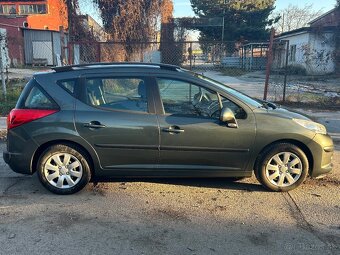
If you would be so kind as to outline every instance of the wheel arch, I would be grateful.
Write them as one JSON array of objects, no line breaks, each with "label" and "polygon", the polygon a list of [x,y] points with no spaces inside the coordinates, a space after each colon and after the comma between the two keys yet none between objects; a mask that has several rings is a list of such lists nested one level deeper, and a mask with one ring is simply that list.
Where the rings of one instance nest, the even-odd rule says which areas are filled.
[{"label": "wheel arch", "polygon": [[46,142],[39,146],[37,150],[35,152],[31,162],[31,170],[32,174],[36,171],[38,162],[40,157],[44,150],[45,150],[49,147],[54,145],[61,144],[68,146],[76,146],[80,148],[86,155],[89,161],[89,162],[91,173],[94,177],[95,169],[95,163],[93,158],[91,154],[85,147],[78,143],[73,141],[60,139],[61,140],[55,140]]},{"label": "wheel arch", "polygon": [[278,140],[264,146],[260,152],[259,152],[253,165],[253,168],[254,170],[262,154],[267,148],[276,144],[283,143],[289,143],[294,145],[300,148],[305,154],[308,160],[309,167],[308,172],[310,174],[314,166],[314,159],[312,153],[308,147],[303,143],[297,140],[291,139],[280,139],[282,140]]}]

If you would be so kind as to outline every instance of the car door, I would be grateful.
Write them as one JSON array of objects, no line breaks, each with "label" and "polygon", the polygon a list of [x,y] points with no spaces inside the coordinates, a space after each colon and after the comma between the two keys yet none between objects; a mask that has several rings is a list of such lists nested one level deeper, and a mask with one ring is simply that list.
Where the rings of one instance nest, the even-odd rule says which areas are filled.
[{"label": "car door", "polygon": [[[243,108],[226,97],[222,97],[214,91],[188,81],[164,77],[157,78],[158,91],[163,109],[158,116],[160,127],[160,169],[169,169],[178,170],[178,174],[188,175],[183,169],[194,171],[190,175],[204,176],[209,175],[228,175],[228,171],[232,176],[237,171],[244,171],[248,162],[255,136],[255,121],[252,112],[248,109]],[[232,109],[237,118],[238,124],[238,128],[231,128],[219,120],[220,106],[222,104]]]},{"label": "car door", "polygon": [[[104,74],[82,77],[82,100],[76,103],[75,120],[77,130],[82,137],[93,146],[99,157],[102,168],[106,170],[126,170],[143,171],[150,168],[155,168],[158,160],[159,152],[159,129],[157,119],[154,111],[152,94],[149,89],[150,79],[146,77],[140,76],[108,75]],[[128,171],[115,171],[127,175]]]}]

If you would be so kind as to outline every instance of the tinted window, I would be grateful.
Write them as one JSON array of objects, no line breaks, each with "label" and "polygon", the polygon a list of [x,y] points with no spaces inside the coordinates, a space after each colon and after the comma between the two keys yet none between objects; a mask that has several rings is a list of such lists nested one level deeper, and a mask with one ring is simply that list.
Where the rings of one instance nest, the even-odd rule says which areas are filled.
[{"label": "tinted window", "polygon": [[53,109],[57,108],[57,105],[43,93],[41,89],[37,86],[33,86],[24,102],[23,108],[34,109]]},{"label": "tinted window", "polygon": [[96,78],[92,79],[87,79],[85,83],[86,91],[86,100],[88,104],[94,106],[98,106],[110,109],[125,110],[137,111],[142,112],[147,112],[148,107],[147,103],[146,82],[144,79],[138,78]]},{"label": "tinted window", "polygon": [[64,81],[60,81],[57,83],[69,92],[69,93],[73,94],[75,89],[76,81],[74,80],[66,80]]},{"label": "tinted window", "polygon": [[[217,93],[206,88],[184,81],[172,79],[163,79],[159,78],[157,81],[159,88],[160,94],[163,104],[164,110],[166,114],[189,115],[204,117],[219,118],[220,108],[219,98]],[[237,118],[245,118],[245,113],[242,108],[225,98],[221,98],[223,106],[229,107],[234,113]]]}]

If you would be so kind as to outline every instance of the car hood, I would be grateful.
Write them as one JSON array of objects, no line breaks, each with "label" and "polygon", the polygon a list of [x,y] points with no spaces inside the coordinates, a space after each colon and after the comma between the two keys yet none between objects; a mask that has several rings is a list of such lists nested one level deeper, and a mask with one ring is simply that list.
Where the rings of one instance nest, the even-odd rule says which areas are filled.
[{"label": "car hood", "polygon": [[258,108],[254,110],[255,115],[256,113],[269,114],[267,115],[278,117],[287,119],[291,119],[295,118],[298,119],[311,120],[311,119],[304,115],[300,113],[285,109],[286,108],[283,108],[279,107],[275,109],[269,108],[270,109]]}]

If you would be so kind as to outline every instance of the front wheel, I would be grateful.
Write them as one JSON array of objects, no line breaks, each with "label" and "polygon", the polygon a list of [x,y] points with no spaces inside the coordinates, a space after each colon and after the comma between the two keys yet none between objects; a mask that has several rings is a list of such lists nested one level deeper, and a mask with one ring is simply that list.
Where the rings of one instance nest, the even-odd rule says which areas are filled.
[{"label": "front wheel", "polygon": [[272,191],[288,191],[293,189],[299,186],[305,179],[308,173],[309,163],[308,165],[308,160],[304,152],[300,148],[295,145],[288,143],[281,143],[277,144],[274,144],[268,147],[259,157],[257,163],[255,167],[255,174],[259,182],[266,188]]},{"label": "front wheel", "polygon": [[77,146],[59,144],[48,147],[42,154],[38,162],[38,176],[40,181],[45,188],[54,193],[63,195],[76,193],[85,187],[91,178],[91,173],[87,157],[83,150]]}]

